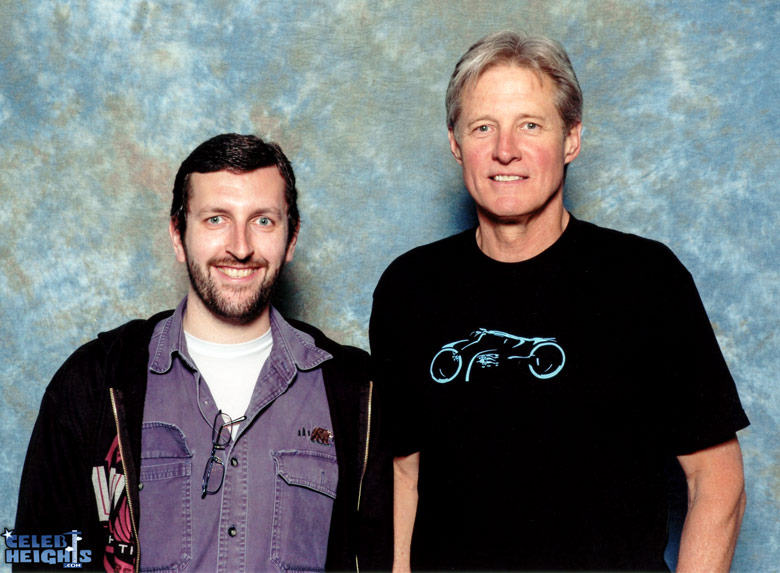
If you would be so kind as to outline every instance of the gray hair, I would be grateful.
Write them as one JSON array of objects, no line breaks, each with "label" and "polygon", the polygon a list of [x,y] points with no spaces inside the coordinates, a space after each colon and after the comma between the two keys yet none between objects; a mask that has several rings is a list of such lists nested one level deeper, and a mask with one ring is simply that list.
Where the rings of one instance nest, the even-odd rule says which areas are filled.
[{"label": "gray hair", "polygon": [[565,49],[558,42],[543,36],[536,36],[510,31],[500,31],[484,37],[471,46],[458,62],[450,79],[446,94],[447,127],[457,136],[457,127],[462,110],[462,99],[464,91],[474,85],[480,77],[488,68],[502,64],[510,64],[531,70],[552,80],[556,93],[554,103],[567,132],[582,119],[583,97],[577,78]]}]

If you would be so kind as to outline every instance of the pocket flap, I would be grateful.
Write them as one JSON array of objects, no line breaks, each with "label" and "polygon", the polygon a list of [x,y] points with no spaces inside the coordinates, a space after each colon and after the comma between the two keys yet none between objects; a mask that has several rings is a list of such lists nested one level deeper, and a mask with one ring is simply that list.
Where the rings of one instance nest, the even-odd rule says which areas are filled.
[{"label": "pocket flap", "polygon": [[324,494],[335,499],[338,476],[338,470],[337,461],[335,455],[314,451],[288,450],[270,452],[275,462],[277,474],[289,485],[305,487]]},{"label": "pocket flap", "polygon": [[142,459],[168,458],[178,459],[181,458],[192,458],[193,455],[189,448],[185,437],[181,430],[175,425],[162,422],[144,422],[142,426],[142,451],[141,455]]}]

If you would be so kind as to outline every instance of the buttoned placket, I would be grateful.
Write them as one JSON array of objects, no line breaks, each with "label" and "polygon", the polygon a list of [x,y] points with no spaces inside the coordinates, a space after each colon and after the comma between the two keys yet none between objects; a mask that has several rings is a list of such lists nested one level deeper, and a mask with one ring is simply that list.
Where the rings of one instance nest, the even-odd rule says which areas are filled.
[{"label": "buttoned placket", "polygon": [[217,566],[219,571],[228,572],[238,570],[246,570],[248,517],[249,490],[248,477],[248,463],[232,465],[227,461],[233,458],[246,460],[248,456],[247,450],[249,441],[245,439],[239,439],[227,449],[224,462],[225,479],[220,493],[221,501]]},{"label": "buttoned placket", "polygon": [[[297,371],[280,358],[280,353],[272,353],[261,372],[246,414],[247,418],[239,427],[238,431],[226,451],[224,462],[224,482],[220,493],[221,497],[217,567],[218,573],[230,573],[235,570],[242,570],[246,569],[249,495],[249,439],[245,436],[255,419],[280,396],[284,393],[293,380]],[[229,461],[236,458],[235,465]]]}]

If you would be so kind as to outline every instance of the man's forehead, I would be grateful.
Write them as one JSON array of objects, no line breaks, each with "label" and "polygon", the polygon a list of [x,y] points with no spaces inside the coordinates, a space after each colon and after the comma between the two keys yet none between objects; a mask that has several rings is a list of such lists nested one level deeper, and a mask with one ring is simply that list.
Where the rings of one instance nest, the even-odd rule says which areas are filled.
[{"label": "man's forehead", "polygon": [[189,183],[191,190],[190,202],[210,196],[219,195],[254,196],[278,199],[285,203],[285,191],[286,183],[275,164],[250,171],[240,171],[233,169],[227,169],[205,173],[199,172],[191,172]]},{"label": "man's forehead", "polygon": [[274,179],[274,175],[283,180],[283,178],[276,165],[269,165],[250,170],[244,170],[236,168],[228,167],[219,170],[204,172],[195,171],[189,174],[190,181],[201,180],[207,180],[249,177],[258,175],[265,178]]},{"label": "man's forehead", "polygon": [[521,70],[529,73],[529,77],[533,78],[538,87],[543,87],[546,85],[552,85],[553,80],[549,75],[538,69],[532,66],[509,62],[501,61],[490,65],[481,70],[479,74],[474,76],[464,87],[463,92],[465,96],[471,95],[476,88],[482,78],[488,73],[502,75],[502,74],[509,75],[514,71]]}]

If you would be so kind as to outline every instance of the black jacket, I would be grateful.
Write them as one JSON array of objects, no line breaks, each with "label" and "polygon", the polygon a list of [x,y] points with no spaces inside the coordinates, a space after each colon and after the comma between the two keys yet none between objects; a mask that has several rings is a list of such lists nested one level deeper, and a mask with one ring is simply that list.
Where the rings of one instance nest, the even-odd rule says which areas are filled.
[{"label": "black jacket", "polygon": [[[22,476],[15,529],[16,534],[58,534],[76,529],[81,532],[80,550],[90,550],[92,560],[84,568],[103,570],[107,536],[106,522],[100,520],[92,480],[93,467],[102,465],[118,433],[130,510],[132,543],[137,545],[140,504],[138,492],[140,469],[141,433],[149,356],[148,345],[156,324],[173,312],[165,311],[145,320],[136,320],[100,335],[74,352],[54,376],[43,397],[40,411],[30,442]],[[392,554],[392,468],[390,455],[382,437],[376,385],[371,381],[369,356],[364,351],[335,343],[318,330],[299,321],[288,321],[296,328],[313,336],[317,345],[334,357],[323,364],[323,375],[334,431],[341,438],[335,442],[339,471],[339,477],[329,536],[327,566],[328,570],[390,569]],[[59,570],[62,565],[42,566]]]}]

